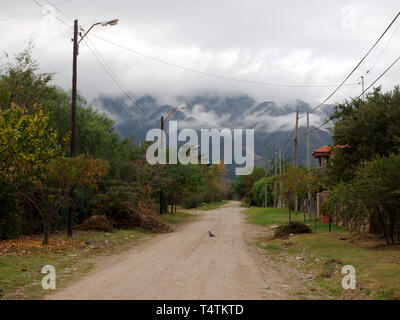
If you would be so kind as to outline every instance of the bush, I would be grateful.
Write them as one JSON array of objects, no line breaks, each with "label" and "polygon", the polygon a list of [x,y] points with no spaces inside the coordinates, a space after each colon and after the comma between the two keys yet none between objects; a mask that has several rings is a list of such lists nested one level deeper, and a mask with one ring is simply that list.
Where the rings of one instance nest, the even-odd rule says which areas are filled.
[{"label": "bush", "polygon": [[136,228],[139,227],[146,229],[152,232],[164,232],[169,230],[168,226],[161,220],[157,212],[157,208],[151,197],[150,186],[140,187],[139,183],[125,183],[121,181],[115,181],[111,187],[109,187],[105,193],[96,195],[93,199],[91,205],[93,213],[100,215],[105,215],[111,222],[114,227],[122,229]]},{"label": "bush", "polygon": [[181,204],[183,208],[188,209],[195,208],[201,205],[203,201],[201,194],[195,193],[190,194],[181,200]]},{"label": "bush", "polygon": [[76,227],[76,229],[86,231],[94,230],[95,231],[108,231],[108,232],[112,231],[112,225],[110,221],[108,220],[106,216],[102,216],[96,215],[84,220],[82,224]]},{"label": "bush", "polygon": [[278,228],[277,229],[274,236],[276,238],[286,238],[290,236],[290,234],[312,233],[312,230],[306,225],[304,223],[295,221],[296,222],[291,222],[287,224],[283,225]]}]

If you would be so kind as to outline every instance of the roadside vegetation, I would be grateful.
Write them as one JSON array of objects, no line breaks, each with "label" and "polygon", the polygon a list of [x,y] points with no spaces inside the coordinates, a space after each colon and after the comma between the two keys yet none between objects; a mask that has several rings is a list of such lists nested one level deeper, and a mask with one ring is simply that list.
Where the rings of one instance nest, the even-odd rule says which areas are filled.
[{"label": "roadside vegetation", "polygon": [[[277,239],[273,237],[275,228],[270,228],[287,222],[288,216],[288,209],[265,208],[250,208],[245,211],[248,222],[268,228],[264,236],[254,240],[255,244],[267,253],[268,257],[282,263],[296,268],[307,290],[293,293],[298,297],[304,299],[314,298],[329,299],[400,299],[400,270],[398,266],[400,259],[400,249],[396,246],[385,246],[385,241],[373,235],[354,233],[345,228],[333,225],[331,233],[328,229],[328,225],[318,222],[316,231],[314,227],[314,221],[307,220],[307,224],[314,231],[310,234],[298,234],[285,239]],[[341,284],[343,277],[341,272],[344,265],[352,265],[356,268],[357,285],[356,290],[344,290]],[[303,214],[292,217],[296,221],[303,221]]]},{"label": "roadside vegetation", "polygon": [[[154,234],[141,228],[122,230],[115,229],[109,232],[75,230],[73,240],[68,239],[63,232],[52,233],[49,242],[49,246],[43,246],[41,236],[37,235],[24,236],[14,240],[0,241],[0,299],[40,299],[50,292],[41,289],[41,280],[44,276],[41,272],[43,266],[50,264],[56,268],[57,274],[57,288],[62,288],[72,281],[76,281],[94,268],[97,261],[108,255],[124,252],[148,239],[153,238]],[[186,223],[195,219],[196,215],[190,212],[191,210],[184,211],[179,207],[177,213],[161,215],[162,221],[172,228]],[[226,203],[225,201],[204,205],[194,210],[198,211],[213,210]]]},{"label": "roadside vegetation", "polygon": [[205,165],[148,165],[145,155],[150,143],[138,146],[133,137],[122,138],[113,128],[114,123],[107,116],[96,111],[82,96],[78,96],[77,117],[77,144],[76,157],[70,157],[71,94],[51,84],[54,73],[41,73],[39,65],[31,58],[31,46],[16,56],[15,62],[9,62],[1,66],[0,70],[0,240],[14,239],[24,235],[43,234],[43,246],[49,243],[51,233],[58,230],[66,230],[69,238],[73,237],[73,228],[93,216],[104,216],[113,228],[124,229],[143,228],[152,232],[168,232],[168,226],[160,217],[160,213],[176,213],[178,205],[185,208],[196,208],[205,203],[220,201],[227,197],[229,186],[224,165],[217,164],[210,167]]},{"label": "roadside vegetation", "polygon": [[[333,106],[333,112],[329,119],[333,124],[331,128],[334,145],[330,147],[330,157],[327,165],[316,168],[293,167],[287,159],[282,165],[282,173],[274,174],[275,170],[269,170],[267,183],[268,199],[267,206],[273,208],[259,208],[265,206],[265,172],[263,168],[257,168],[251,175],[239,178],[233,185],[233,193],[242,200],[245,207],[250,207],[247,211],[248,221],[268,228],[268,235],[257,244],[267,251],[271,256],[296,266],[302,273],[305,280],[308,280],[310,292],[299,292],[298,296],[302,298],[319,293],[329,298],[358,299],[400,299],[399,265],[400,261],[400,153],[399,145],[400,129],[400,88],[396,87],[391,91],[383,93],[379,87],[366,96],[366,100],[355,98]],[[357,290],[343,290],[341,283],[342,275],[341,270],[344,265],[352,265],[356,268]],[[309,234],[293,234],[286,239],[276,239],[273,234],[278,230],[290,229],[290,222],[306,224],[313,232]],[[317,216],[317,195],[323,191],[326,198],[320,198],[318,219]],[[308,202],[308,190],[311,194],[311,203]],[[294,208],[296,196],[298,200],[298,207]]]},{"label": "roadside vegetation", "polygon": [[44,266],[50,264],[56,268],[57,276],[57,288],[61,288],[71,281],[78,279],[93,268],[97,259],[102,256],[120,252],[129,248],[147,238],[152,237],[151,233],[142,229],[120,230],[112,232],[76,231],[73,240],[68,239],[63,233],[52,233],[48,246],[42,246],[41,236],[27,236],[12,240],[0,241],[0,299],[39,299],[50,293],[42,289],[41,282],[44,275],[40,273]]},{"label": "roadside vegetation", "polygon": [[50,264],[56,267],[59,286],[91,269],[91,258],[105,254],[117,252],[155,233],[170,232],[172,226],[193,219],[193,214],[183,212],[182,208],[217,207],[212,203],[226,199],[229,189],[224,165],[149,165],[146,160],[146,153],[150,144],[137,145],[133,137],[121,137],[114,129],[114,123],[108,116],[97,111],[82,96],[78,95],[77,108],[76,157],[70,157],[71,123],[71,93],[51,84],[54,73],[44,73],[31,57],[32,44],[12,60],[5,57],[0,66],[0,299],[37,298],[44,294],[38,281],[44,276],[39,272],[44,265]]}]

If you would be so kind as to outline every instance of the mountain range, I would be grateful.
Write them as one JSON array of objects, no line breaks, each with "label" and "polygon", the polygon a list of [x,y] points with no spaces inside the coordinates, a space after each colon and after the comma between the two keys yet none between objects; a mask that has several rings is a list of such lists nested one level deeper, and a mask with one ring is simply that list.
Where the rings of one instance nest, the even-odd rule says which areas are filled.
[{"label": "mountain range", "polygon": [[[301,100],[296,100],[291,103],[279,104],[273,101],[256,101],[248,95],[230,96],[221,96],[212,93],[187,97],[182,96],[174,98],[173,106],[186,105],[186,109],[175,111],[170,120],[177,120],[179,129],[188,128],[198,130],[202,128],[209,129],[221,129],[225,128],[234,129],[255,129],[255,157],[257,165],[262,165],[265,152],[265,145],[268,144],[268,158],[272,159],[275,148],[280,148],[284,159],[294,159],[294,137],[296,113],[297,108],[302,115],[313,110],[310,104]],[[166,117],[172,109],[171,104],[160,103],[157,98],[150,95],[143,96],[134,100],[118,97],[105,96],[103,95],[94,100],[93,105],[99,110],[108,114],[115,122],[115,129],[123,136],[131,136],[139,143],[145,141],[147,130],[160,127],[160,116]],[[333,142],[329,131],[319,129],[315,126],[323,122],[329,114],[330,105],[325,105],[312,114],[310,127],[312,131],[310,137],[311,151]],[[299,164],[306,164],[306,120],[304,116],[299,123],[298,156]],[[316,160],[312,159],[312,164],[316,165]]]}]

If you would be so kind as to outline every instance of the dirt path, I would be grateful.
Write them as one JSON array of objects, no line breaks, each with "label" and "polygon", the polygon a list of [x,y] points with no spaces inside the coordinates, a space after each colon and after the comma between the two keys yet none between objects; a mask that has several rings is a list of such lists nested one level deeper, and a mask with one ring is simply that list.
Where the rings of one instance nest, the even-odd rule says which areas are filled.
[{"label": "dirt path", "polygon": [[[280,269],[271,266],[272,261],[268,261],[257,250],[249,245],[249,231],[256,226],[247,225],[238,202],[231,202],[218,209],[206,212],[199,212],[199,218],[172,233],[161,235],[117,258],[103,265],[83,279],[59,291],[47,298],[54,299],[87,299],[91,300],[104,299],[141,299],[145,300],[150,299],[160,300],[169,299],[276,299],[294,298],[289,296],[290,280],[283,277]],[[209,229],[215,234],[217,238],[209,238],[208,233]]]}]

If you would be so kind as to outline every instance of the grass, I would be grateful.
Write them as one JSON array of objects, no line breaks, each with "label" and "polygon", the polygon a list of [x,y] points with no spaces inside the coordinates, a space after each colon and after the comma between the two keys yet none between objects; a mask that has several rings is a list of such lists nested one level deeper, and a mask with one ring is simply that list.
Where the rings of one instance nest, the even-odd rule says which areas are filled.
[{"label": "grass", "polygon": [[[297,268],[300,273],[314,275],[313,279],[307,280],[308,289],[318,288],[317,292],[312,292],[313,297],[318,294],[322,297],[337,299],[400,299],[400,246],[377,246],[377,243],[381,243],[379,239],[358,237],[342,227],[332,226],[332,232],[328,232],[328,225],[317,222],[317,230],[310,234],[304,234],[293,236],[287,240],[271,239],[263,239],[259,246],[268,251],[269,255],[283,263],[287,263]],[[246,210],[247,222],[263,226],[280,225],[288,222],[288,210],[272,208],[250,208]],[[357,290],[344,290],[341,285],[343,276],[341,272],[344,265],[353,265],[356,270]],[[303,214],[296,216],[292,215],[293,220],[303,221]],[[304,259],[296,261],[295,258],[301,255]],[[313,222],[308,221],[309,226],[313,229]],[[344,241],[338,238],[345,238],[349,239]],[[304,291],[300,296],[305,297]]]},{"label": "grass", "polygon": [[[36,251],[32,249],[26,250],[26,254],[20,255],[21,250],[8,254],[0,254],[0,299],[40,299],[51,292],[43,290],[41,286],[41,280],[45,275],[41,274],[42,267],[46,265],[51,265],[56,268],[57,288],[63,287],[73,280],[78,279],[92,270],[96,264],[93,260],[96,256],[115,254],[127,249],[140,241],[153,235],[143,229],[138,228],[134,230],[121,230],[109,233],[103,232],[97,232],[75,231],[74,236],[74,241],[67,249],[60,252],[55,252],[50,249],[47,251]],[[191,220],[194,216],[192,213],[180,211],[173,214],[165,214],[161,217],[164,221],[172,226],[184,223]],[[67,240],[63,233],[51,234],[51,239],[61,242]],[[212,210],[208,208],[216,208],[226,202],[214,203],[197,210]],[[22,240],[30,242],[41,241],[40,236],[32,236]],[[91,244],[86,244],[89,240]]]},{"label": "grass", "polygon": [[169,224],[174,225],[184,223],[191,220],[194,216],[194,215],[188,212],[178,211],[178,212],[171,214],[170,213],[162,215],[161,217],[163,221]]},{"label": "grass", "polygon": [[217,209],[223,205],[224,205],[230,202],[226,200],[223,200],[223,201],[208,203],[209,204],[204,204],[201,206],[197,208],[194,209],[197,211],[208,211],[212,210]]},{"label": "grass", "polygon": [[[259,208],[251,207],[244,212],[248,215],[247,221],[250,223],[259,225],[263,226],[280,225],[288,223],[289,219],[289,214],[287,208]],[[329,225],[317,222],[317,232],[329,232]],[[299,212],[297,216],[293,212],[291,216],[292,221],[297,221],[304,222],[304,216],[302,212]],[[331,227],[333,232],[349,232],[346,229],[332,224]],[[314,221],[307,218],[306,220],[309,227],[315,231],[314,226],[315,226]]]},{"label": "grass", "polygon": [[[49,265],[55,266],[56,274],[57,288],[65,286],[69,281],[77,279],[81,276],[91,271],[95,265],[91,259],[99,255],[118,253],[148,236],[152,235],[141,229],[135,230],[123,230],[110,233],[98,232],[88,232],[76,231],[74,235],[75,245],[62,252],[54,252],[50,250],[47,252],[27,252],[23,255],[11,254],[6,254],[0,255],[0,289],[1,287],[0,299],[40,299],[50,292],[41,288],[41,280],[45,275],[41,274],[42,266]],[[65,235],[55,234],[50,237],[55,240],[65,240]],[[38,237],[30,237],[25,241],[30,241],[37,240]],[[88,241],[92,241],[90,245],[84,243]]]}]

